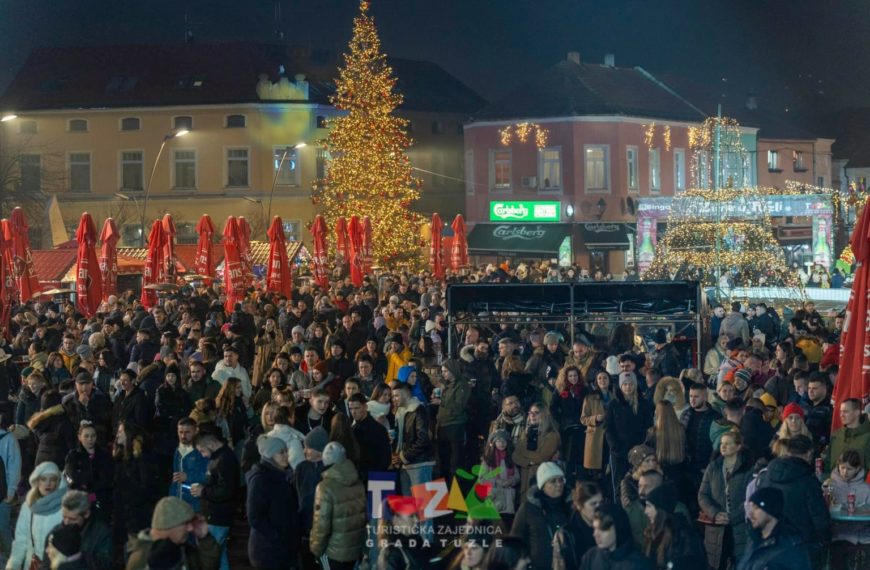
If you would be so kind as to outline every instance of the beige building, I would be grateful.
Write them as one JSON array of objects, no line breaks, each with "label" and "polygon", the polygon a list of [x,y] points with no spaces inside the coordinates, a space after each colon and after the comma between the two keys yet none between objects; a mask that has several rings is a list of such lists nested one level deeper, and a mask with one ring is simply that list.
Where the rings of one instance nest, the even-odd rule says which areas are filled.
[{"label": "beige building", "polygon": [[[255,237],[263,237],[271,213],[282,217],[288,239],[310,241],[306,227],[316,212],[310,198],[311,183],[329,167],[326,152],[319,143],[326,135],[326,121],[337,112],[328,102],[335,70],[335,55],[271,44],[240,43],[215,45],[125,46],[37,50],[32,54],[0,101],[0,112],[16,117],[0,123],[0,158],[16,165],[14,189],[29,195],[57,194],[66,227],[73,231],[83,210],[91,212],[99,226],[105,217],[114,216],[122,230],[124,245],[136,245],[141,238],[140,219],[144,212],[146,236],[152,220],[169,212],[175,217],[180,244],[196,242],[195,224],[203,213],[210,214],[220,233],[227,215],[243,215],[250,221]],[[400,113],[411,121],[411,135],[418,143],[408,152],[424,183],[423,196],[417,208],[426,213],[438,210],[448,217],[460,211],[463,175],[461,122],[481,102],[479,97],[440,68],[430,63],[399,60],[392,62],[406,101]]]}]

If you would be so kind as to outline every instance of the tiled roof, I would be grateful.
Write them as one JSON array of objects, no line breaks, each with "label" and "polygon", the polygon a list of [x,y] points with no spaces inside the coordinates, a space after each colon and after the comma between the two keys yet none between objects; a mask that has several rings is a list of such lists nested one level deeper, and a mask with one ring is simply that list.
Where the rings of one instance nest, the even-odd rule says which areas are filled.
[{"label": "tiled roof", "polygon": [[[20,111],[44,109],[90,108],[247,103],[260,102],[255,89],[260,75],[265,74],[273,81],[280,79],[279,68],[292,81],[296,74],[304,74],[309,84],[309,101],[327,105],[340,57],[337,53],[270,43],[235,42],[216,44],[129,45],[40,48],[32,52],[0,100],[0,108]],[[485,102],[476,93],[436,64],[404,59],[389,59],[398,77],[398,87],[405,97],[403,108],[468,114],[480,108]]]},{"label": "tiled roof", "polygon": [[32,255],[35,271],[41,282],[55,282],[61,280],[62,278],[75,263],[77,255],[77,249],[63,248],[62,249],[44,250],[33,250]]},{"label": "tiled roof", "polygon": [[562,61],[504,97],[474,114],[474,119],[516,119],[536,117],[567,117],[593,115],[619,115],[689,121],[700,121],[705,115],[641,68],[624,68],[585,63]]},{"label": "tiled roof", "polygon": [[[269,259],[270,243],[265,241],[252,241],[251,245],[252,261],[254,265],[267,265]],[[297,242],[293,241],[287,243],[287,254],[289,260],[293,260],[302,246],[302,242]]]}]

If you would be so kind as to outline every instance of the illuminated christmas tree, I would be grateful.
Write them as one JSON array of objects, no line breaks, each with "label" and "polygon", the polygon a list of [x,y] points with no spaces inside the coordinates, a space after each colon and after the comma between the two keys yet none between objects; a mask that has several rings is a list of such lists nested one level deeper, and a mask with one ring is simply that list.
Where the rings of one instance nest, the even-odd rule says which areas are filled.
[{"label": "illuminated christmas tree", "polygon": [[419,198],[420,181],[413,177],[409,159],[405,152],[412,142],[407,135],[407,121],[394,115],[403,98],[395,89],[396,79],[382,51],[375,23],[369,12],[369,3],[365,0],[360,3],[360,12],[354,21],[353,35],[331,101],[336,108],[347,113],[329,121],[330,132],[323,143],[331,158],[325,178],[316,181],[312,197],[313,204],[322,207],[328,228],[333,228],[338,217],[369,216],[372,221],[374,257],[379,264],[420,256],[420,226],[423,218],[409,209]]}]

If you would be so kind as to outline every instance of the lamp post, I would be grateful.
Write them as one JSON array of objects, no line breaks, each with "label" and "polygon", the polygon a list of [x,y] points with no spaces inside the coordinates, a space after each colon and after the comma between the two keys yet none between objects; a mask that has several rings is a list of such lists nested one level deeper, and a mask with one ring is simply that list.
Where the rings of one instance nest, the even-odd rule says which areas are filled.
[{"label": "lamp post", "polygon": [[268,220],[264,222],[263,217],[264,212],[263,211],[263,203],[261,199],[254,198],[247,196],[243,196],[242,199],[253,204],[258,204],[260,208],[260,214],[261,224],[263,224],[266,229],[262,230],[265,232],[268,227],[268,223],[272,220]]},{"label": "lamp post", "polygon": [[[146,216],[148,199],[150,190],[159,160],[168,141],[174,138],[183,136],[189,133],[189,129],[182,128],[173,131],[165,135],[161,144],[153,165],[144,193],[142,206],[140,214],[140,247],[145,247],[145,220]],[[134,204],[136,203],[134,199]]]},{"label": "lamp post", "polygon": [[285,148],[274,175],[269,197],[267,223],[271,221],[271,211],[274,192],[277,184],[277,180],[287,156],[295,150],[300,149],[306,146],[306,142],[300,142],[289,147]]}]

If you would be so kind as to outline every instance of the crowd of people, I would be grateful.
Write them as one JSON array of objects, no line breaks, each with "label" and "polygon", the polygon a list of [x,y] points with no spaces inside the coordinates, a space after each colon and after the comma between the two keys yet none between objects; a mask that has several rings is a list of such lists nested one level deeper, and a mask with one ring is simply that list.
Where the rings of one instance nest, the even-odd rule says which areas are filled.
[{"label": "crowd of people", "polygon": [[[717,307],[711,318],[712,347],[695,369],[662,328],[647,346],[630,323],[619,324],[607,336],[536,325],[455,326],[449,335],[445,293],[450,282],[513,280],[519,271],[503,265],[440,281],[425,273],[383,273],[354,288],[347,277],[334,276],[327,291],[302,280],[289,300],[252,286],[247,297],[230,308],[217,288],[186,284],[148,309],[131,293],[110,297],[94,318],[83,318],[69,302],[31,302],[16,308],[0,356],[0,490],[0,547],[8,570],[40,568],[228,569],[231,529],[241,523],[249,526],[248,561],[254,568],[459,568],[463,569],[760,568],[861,568],[870,561],[870,525],[831,518],[830,509],[870,508],[870,429],[863,401],[847,400],[835,411],[830,404],[842,318],[824,319],[808,304],[784,325],[766,305]],[[430,521],[413,487],[441,478],[496,514],[469,508],[467,521],[451,515]],[[386,473],[396,477],[397,489],[377,510],[366,500],[369,481]],[[841,414],[843,428],[830,433],[833,413]]]}]

